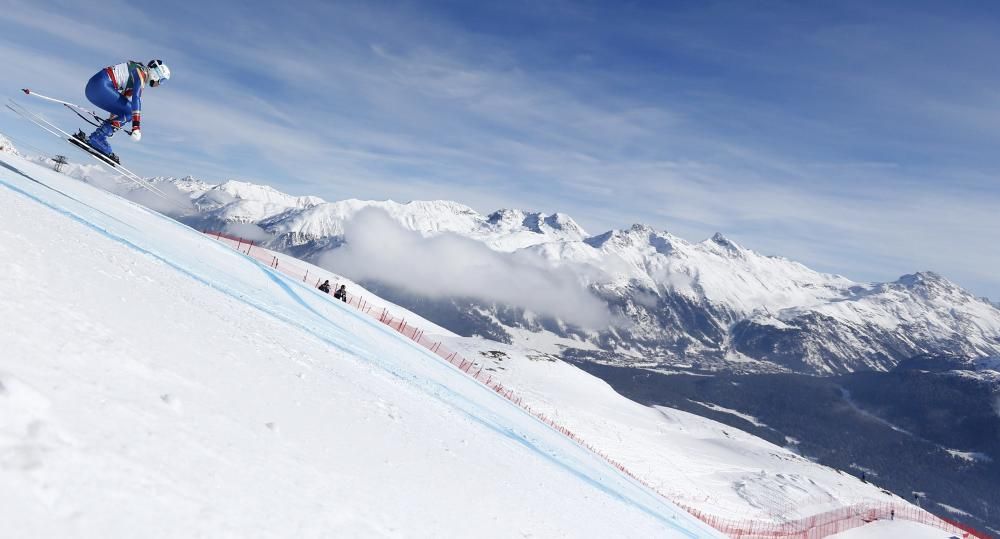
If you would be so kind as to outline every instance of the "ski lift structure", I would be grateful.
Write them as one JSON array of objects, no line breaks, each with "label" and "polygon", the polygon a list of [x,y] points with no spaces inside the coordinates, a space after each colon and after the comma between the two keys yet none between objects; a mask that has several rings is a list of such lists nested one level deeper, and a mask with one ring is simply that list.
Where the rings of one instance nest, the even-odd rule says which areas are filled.
[{"label": "ski lift structure", "polygon": [[63,170],[68,163],[68,161],[66,157],[62,155],[56,155],[53,159],[53,169],[57,172],[63,172]]}]

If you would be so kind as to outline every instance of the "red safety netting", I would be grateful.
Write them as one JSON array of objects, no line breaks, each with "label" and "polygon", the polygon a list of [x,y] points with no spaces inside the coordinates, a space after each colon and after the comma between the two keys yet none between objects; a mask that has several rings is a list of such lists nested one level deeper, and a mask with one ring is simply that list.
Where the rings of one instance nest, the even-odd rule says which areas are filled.
[{"label": "red safety netting", "polygon": [[879,520],[889,520],[898,519],[916,522],[942,530],[964,539],[978,538],[989,539],[988,535],[963,525],[941,518],[913,505],[890,503],[859,503],[800,519],[784,522],[757,521],[744,519],[730,519],[706,513],[697,509],[684,507],[689,512],[710,525],[735,539],[767,539],[790,538],[817,539],[826,537]]},{"label": "red safety netting", "polygon": [[[465,358],[442,343],[428,338],[421,329],[390,313],[387,309],[374,306],[362,296],[348,294],[348,304],[404,335],[445,360],[564,435],[601,457],[624,474],[674,503],[705,523],[735,539],[819,539],[879,520],[899,519],[917,522],[946,531],[964,539],[991,539],[986,534],[948,519],[943,519],[912,505],[885,503],[860,503],[800,519],[781,522],[757,519],[734,519],[718,516],[686,505],[672,499],[633,473],[620,463],[583,440],[573,432],[540,412],[534,411],[510,388],[505,386],[484,369],[483,365]],[[235,248],[240,252],[285,274],[315,287],[329,278],[325,274],[297,266],[278,256],[273,252],[255,245],[252,241],[218,232],[205,231],[206,234]],[[330,289],[336,290],[340,283]]]}]

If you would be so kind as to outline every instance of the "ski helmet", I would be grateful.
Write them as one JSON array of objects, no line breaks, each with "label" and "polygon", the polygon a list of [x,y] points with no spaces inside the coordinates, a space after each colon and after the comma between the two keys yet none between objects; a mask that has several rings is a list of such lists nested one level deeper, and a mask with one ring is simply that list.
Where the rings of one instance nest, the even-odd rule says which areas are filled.
[{"label": "ski helmet", "polygon": [[149,76],[150,74],[151,85],[155,86],[161,84],[166,80],[169,80],[171,74],[168,66],[158,59],[156,60],[151,60],[147,65]]}]

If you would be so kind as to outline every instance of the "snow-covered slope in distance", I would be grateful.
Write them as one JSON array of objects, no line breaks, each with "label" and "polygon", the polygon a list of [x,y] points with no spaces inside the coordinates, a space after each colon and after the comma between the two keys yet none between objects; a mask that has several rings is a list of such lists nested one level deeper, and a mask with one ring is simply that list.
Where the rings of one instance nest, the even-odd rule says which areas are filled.
[{"label": "snow-covered slope in distance", "polygon": [[907,539],[955,539],[955,534],[922,524],[903,520],[880,520],[866,525],[830,536],[830,539],[888,539],[892,538]]},{"label": "snow-covered slope in distance", "polygon": [[[318,262],[325,252],[341,247],[346,224],[363,208],[380,208],[403,227],[430,236],[449,232],[476,240],[498,251],[517,254],[520,261],[530,260],[573,271],[582,285],[600,296],[612,311],[631,321],[627,327],[560,329],[558,324],[539,323],[530,312],[519,318],[498,315],[497,307],[486,300],[474,310],[449,316],[467,321],[468,326],[450,328],[465,334],[505,335],[509,343],[535,334],[538,345],[567,337],[585,341],[576,353],[604,361],[633,361],[669,365],[692,365],[706,369],[781,370],[820,373],[890,369],[903,360],[920,354],[955,353],[970,359],[1000,355],[1000,310],[933,272],[919,272],[890,283],[860,283],[838,275],[819,273],[786,258],[762,255],[718,234],[708,240],[693,243],[645,225],[590,236],[567,215],[501,210],[485,216],[461,204],[446,201],[382,202],[351,200],[321,203],[310,197],[279,197],[270,192],[259,194],[253,189],[229,190],[204,184],[194,189],[189,178],[180,182],[199,211],[183,218],[194,226],[217,228],[230,223],[253,223],[261,228],[265,244]],[[422,290],[403,280],[388,284],[419,295]],[[162,178],[162,184],[179,181]]]},{"label": "snow-covered slope in distance", "polygon": [[0,337],[0,491],[6,530],[16,536],[129,536],[140,530],[151,536],[547,536],[716,536],[711,530],[452,367],[382,325],[167,218],[22,159],[4,155],[0,177],[0,315],[5,327]]},{"label": "snow-covered slope in distance", "polygon": [[508,387],[514,388],[533,409],[553,418],[631,470],[672,499],[705,512],[734,519],[744,518],[759,521],[781,521],[799,519],[861,502],[888,502],[901,503],[905,501],[855,477],[815,463],[786,448],[782,448],[732,427],[682,411],[663,407],[648,407],[624,398],[603,381],[548,354],[477,338],[444,338],[449,347],[479,361]]},{"label": "snow-covered slope in distance", "polygon": [[377,312],[384,309],[422,329],[433,340],[443,341],[450,350],[456,350],[485,370],[523,398],[526,405],[565,426],[602,452],[634,471],[669,498],[711,514],[763,522],[803,518],[858,503],[907,502],[857,478],[814,463],[788,449],[779,447],[733,428],[674,409],[644,406],[624,398],[601,380],[547,353],[479,338],[466,338],[434,325],[402,307],[383,300],[348,278],[278,253],[280,268],[295,267],[294,274],[308,273],[314,279],[330,279],[332,283],[345,284],[353,295],[360,296]]}]

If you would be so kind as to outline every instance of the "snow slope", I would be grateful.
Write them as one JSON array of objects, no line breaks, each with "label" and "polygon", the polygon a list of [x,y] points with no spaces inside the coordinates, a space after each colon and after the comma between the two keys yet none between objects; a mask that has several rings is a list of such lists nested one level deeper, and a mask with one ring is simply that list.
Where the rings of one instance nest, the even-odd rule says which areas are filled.
[{"label": "snow slope", "polygon": [[891,538],[910,539],[954,539],[955,534],[922,524],[903,520],[880,520],[870,524],[831,536],[830,539],[887,539]]},{"label": "snow slope", "polygon": [[0,505],[6,533],[16,536],[294,536],[384,537],[477,536],[712,537],[718,534],[452,367],[381,324],[166,217],[15,156],[0,156],[0,369]]},{"label": "snow slope", "polygon": [[858,503],[871,502],[908,503],[903,500],[855,477],[815,463],[793,452],[734,428],[683,411],[662,407],[648,407],[622,397],[605,382],[575,367],[548,355],[481,339],[445,338],[448,347],[471,359],[477,359],[507,387],[513,388],[533,410],[539,411],[571,430],[599,450],[624,465],[671,499],[707,513],[733,519],[779,522],[806,517]]},{"label": "snow slope", "polygon": [[[606,383],[544,351],[477,338],[463,338],[375,295],[347,278],[280,253],[259,254],[263,251],[255,246],[259,258],[277,257],[282,270],[294,275],[309,275],[310,282],[329,278],[333,284],[347,284],[348,290],[378,312],[387,309],[392,315],[422,329],[431,341],[443,341],[448,350],[458,351],[464,358],[477,363],[470,371],[482,368],[506,387],[513,388],[526,405],[571,430],[602,453],[625,465],[669,498],[709,514],[759,522],[785,522],[861,503],[908,503],[870,483],[814,463],[785,448],[779,447],[733,428],[677,410],[642,406],[621,396]],[[700,403],[706,407],[736,414],[755,423],[756,418],[710,403]]]}]

